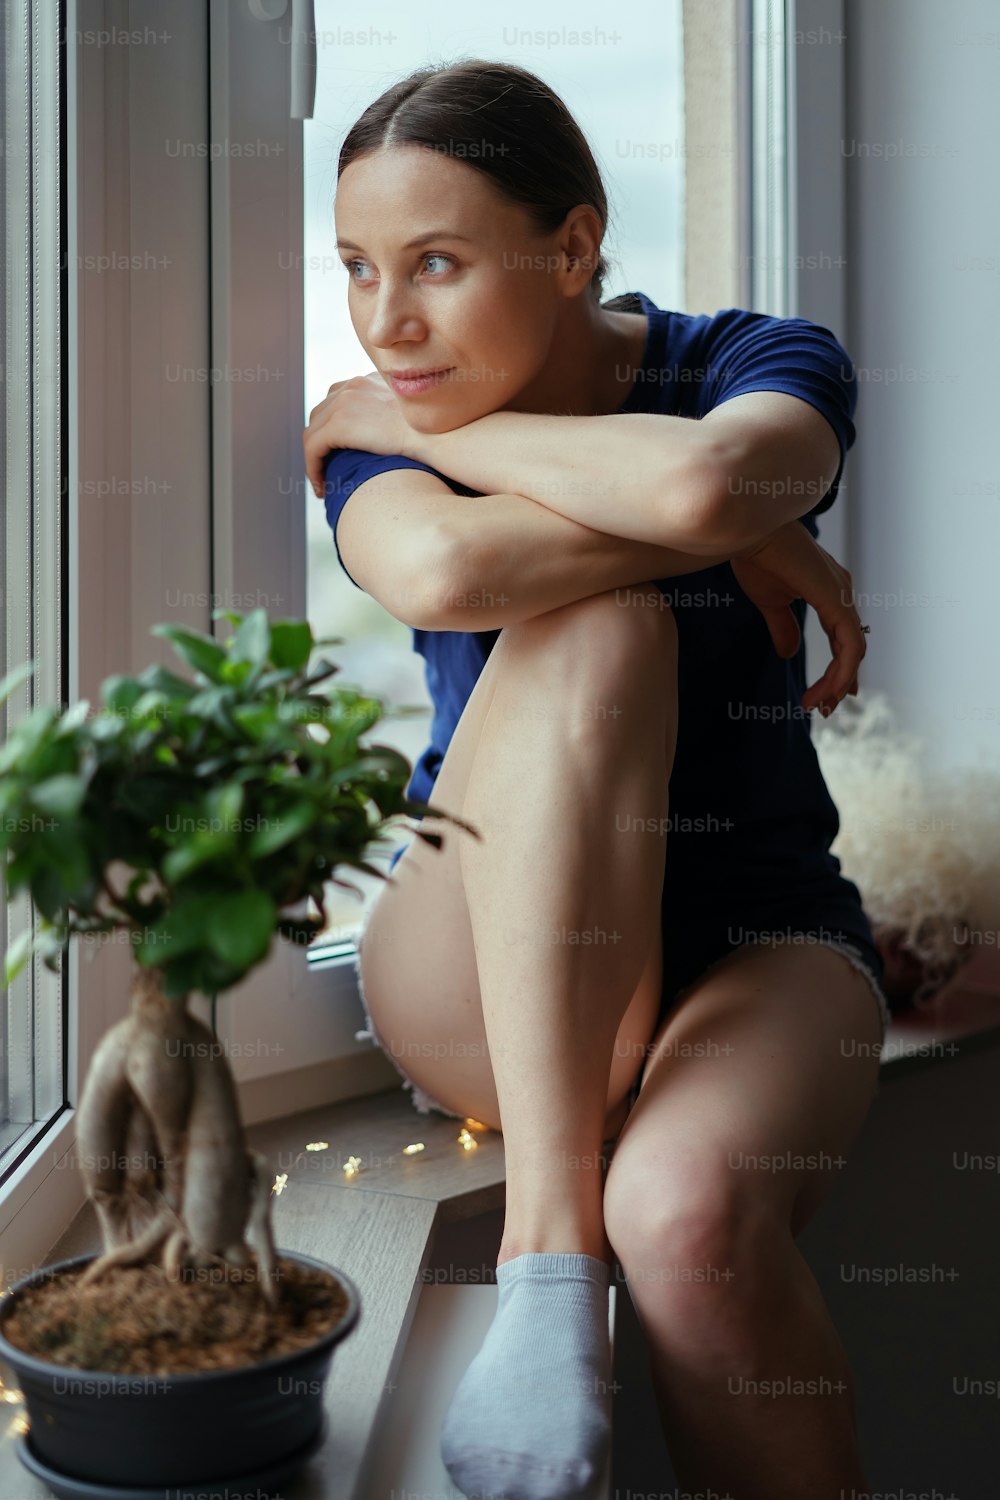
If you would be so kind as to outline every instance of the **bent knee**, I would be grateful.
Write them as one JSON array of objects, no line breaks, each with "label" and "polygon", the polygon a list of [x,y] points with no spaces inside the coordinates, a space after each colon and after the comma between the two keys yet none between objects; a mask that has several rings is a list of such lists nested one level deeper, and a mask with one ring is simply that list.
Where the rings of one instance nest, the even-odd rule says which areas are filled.
[{"label": "bent knee", "polygon": [[739,1229],[742,1194],[722,1162],[710,1162],[678,1138],[670,1147],[674,1165],[651,1164],[645,1150],[641,1153],[627,1133],[622,1138],[606,1187],[604,1201],[605,1223],[612,1244],[630,1254],[658,1254],[667,1249],[691,1256],[726,1248]]},{"label": "bent knee", "polygon": [[[776,1247],[791,1239],[786,1216],[778,1202],[728,1168],[725,1160],[705,1162],[692,1152],[673,1176],[629,1163],[623,1139],[610,1168],[604,1196],[605,1227],[610,1242],[638,1296],[650,1286],[658,1303],[670,1302],[670,1315],[680,1334],[711,1342],[715,1332],[725,1336],[727,1349],[739,1328],[754,1326],[770,1300]],[[678,1159],[685,1159],[683,1144],[677,1141]]]},{"label": "bent knee", "polygon": [[[561,661],[576,666],[584,663],[592,670],[602,665],[620,676],[640,665],[675,664],[678,645],[678,631],[673,609],[655,583],[637,588],[633,585],[593,594],[502,629],[500,638],[506,649],[535,651],[543,647],[546,660]],[[581,638],[585,643],[585,654],[581,652]]]}]

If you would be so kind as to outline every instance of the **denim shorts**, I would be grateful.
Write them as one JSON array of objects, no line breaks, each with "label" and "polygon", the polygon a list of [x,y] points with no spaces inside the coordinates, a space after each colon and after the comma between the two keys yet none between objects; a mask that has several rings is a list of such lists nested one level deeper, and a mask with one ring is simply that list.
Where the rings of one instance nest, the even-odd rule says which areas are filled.
[{"label": "denim shorts", "polygon": [[[856,887],[849,880],[823,871],[799,881],[764,881],[756,873],[731,871],[721,883],[716,870],[710,884],[701,885],[686,874],[665,885],[661,921],[664,960],[660,1008],[655,1031],[684,994],[736,949],[754,944],[761,946],[831,947],[866,979],[879,1013],[882,1043],[892,1016],[882,987],[883,965]],[[413,1082],[387,1052],[412,1094],[415,1108],[423,1114],[431,1109],[461,1119]],[[362,989],[359,964],[356,977],[368,1025],[356,1038],[370,1037],[386,1050],[375,1030]],[[392,852],[390,873],[411,841],[407,839]],[[629,1093],[629,1109],[638,1095],[641,1072]],[[699,891],[710,890],[712,899],[706,901]]]}]

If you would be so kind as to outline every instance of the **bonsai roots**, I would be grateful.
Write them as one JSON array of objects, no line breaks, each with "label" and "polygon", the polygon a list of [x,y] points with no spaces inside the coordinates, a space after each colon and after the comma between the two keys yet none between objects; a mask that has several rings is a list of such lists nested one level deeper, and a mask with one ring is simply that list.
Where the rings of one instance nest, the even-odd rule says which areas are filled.
[{"label": "bonsai roots", "polygon": [[77,1142],[82,1172],[100,1224],[105,1251],[83,1273],[81,1285],[94,1281],[112,1266],[147,1262],[157,1257],[170,1278],[182,1278],[189,1263],[202,1270],[213,1265],[246,1268],[254,1250],[261,1289],[271,1305],[277,1304],[275,1247],[271,1222],[271,1193],[266,1158],[246,1146],[231,1069],[211,1031],[186,1011],[186,1000],[170,1001],[163,994],[159,969],[136,969],[130,1014],[107,1032],[95,1052],[77,1115]]}]

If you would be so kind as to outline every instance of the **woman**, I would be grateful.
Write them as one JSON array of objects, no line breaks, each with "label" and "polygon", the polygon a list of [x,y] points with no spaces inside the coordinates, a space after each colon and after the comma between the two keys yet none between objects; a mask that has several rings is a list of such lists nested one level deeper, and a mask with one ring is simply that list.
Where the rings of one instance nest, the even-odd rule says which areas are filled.
[{"label": "woman", "polygon": [[[474,60],[415,72],[379,97],[349,131],[339,159],[336,223],[354,328],[376,371],[333,386],[305,430],[306,463],[349,577],[413,629],[435,706],[431,740],[407,791],[471,822],[480,838],[423,818],[446,835],[440,851],[417,837],[401,848],[362,934],[358,967],[373,1037],[405,1064],[418,1103],[503,1130],[508,1190],[494,1324],[452,1398],[440,1445],[449,1474],[466,1495],[588,1496],[606,1458],[609,1420],[608,1281],[617,1255],[651,1347],[654,1386],[680,1481],[748,1500],[820,1499],[863,1486],[847,1359],[795,1236],[815,1211],[869,1109],[887,1013],[879,960],[858,894],[828,850],[839,826],[810,741],[809,714],[854,692],[865,644],[847,573],[816,544],[815,516],[832,505],[854,431],[855,371],[830,330],[731,308],[702,318],[661,311],[641,292],[601,304],[606,197],[588,144],[560,99],[539,79],[515,66]],[[805,690],[802,601],[815,607],[833,650],[826,672]],[[616,1142],[605,1182],[601,1143]]]}]

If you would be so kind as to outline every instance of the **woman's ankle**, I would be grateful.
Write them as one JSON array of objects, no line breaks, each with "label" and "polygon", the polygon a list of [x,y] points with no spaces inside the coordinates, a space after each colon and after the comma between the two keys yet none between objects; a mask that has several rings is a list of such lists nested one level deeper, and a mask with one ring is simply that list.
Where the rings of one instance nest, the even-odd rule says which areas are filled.
[{"label": "woman's ankle", "polygon": [[519,1255],[527,1253],[584,1253],[613,1264],[614,1253],[602,1226],[600,1230],[582,1227],[548,1225],[543,1229],[530,1233],[505,1228],[497,1258],[498,1265]]}]

